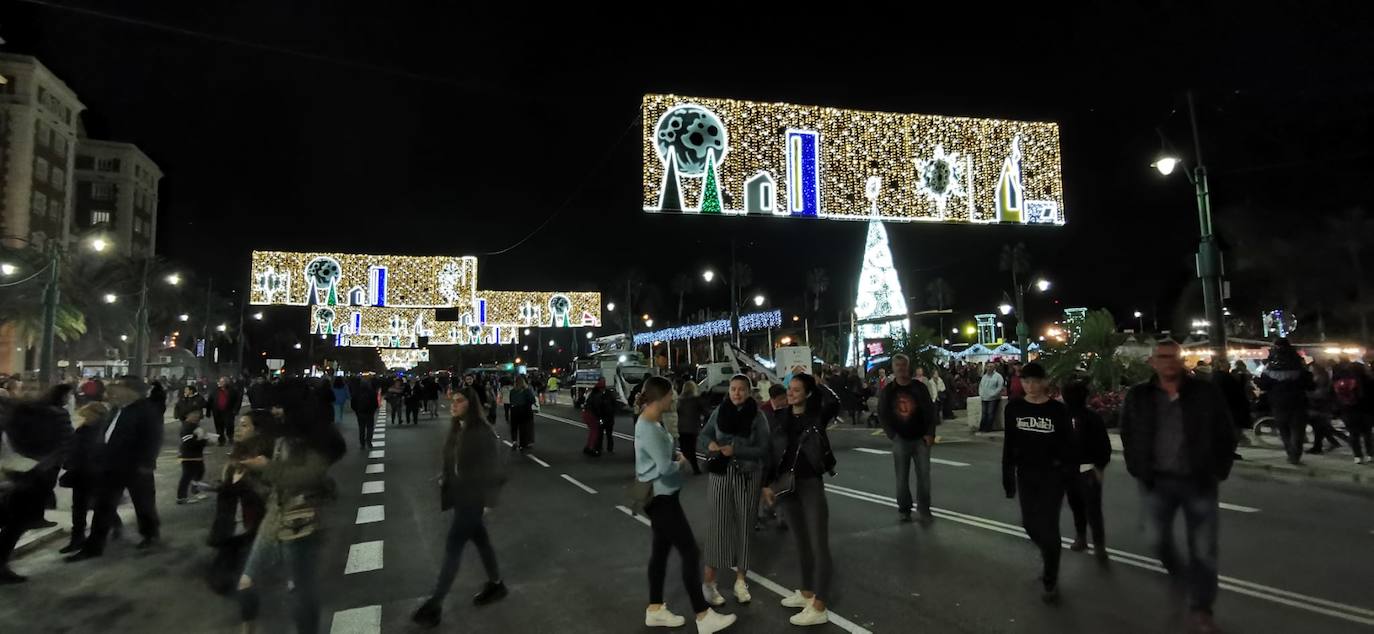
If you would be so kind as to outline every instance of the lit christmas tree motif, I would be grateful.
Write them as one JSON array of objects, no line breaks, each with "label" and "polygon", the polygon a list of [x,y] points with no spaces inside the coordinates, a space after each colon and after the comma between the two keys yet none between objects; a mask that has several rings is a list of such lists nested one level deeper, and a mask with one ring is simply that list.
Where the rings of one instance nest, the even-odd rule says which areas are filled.
[{"label": "lit christmas tree motif", "polygon": [[[886,232],[882,222],[874,220],[869,223],[862,268],[859,279],[856,303],[856,319],[860,321],[885,317],[899,318],[891,322],[863,324],[858,327],[861,339],[886,338],[891,337],[894,323],[904,332],[907,328],[907,305],[895,267]],[[851,341],[848,359],[857,365],[859,351]]]}]

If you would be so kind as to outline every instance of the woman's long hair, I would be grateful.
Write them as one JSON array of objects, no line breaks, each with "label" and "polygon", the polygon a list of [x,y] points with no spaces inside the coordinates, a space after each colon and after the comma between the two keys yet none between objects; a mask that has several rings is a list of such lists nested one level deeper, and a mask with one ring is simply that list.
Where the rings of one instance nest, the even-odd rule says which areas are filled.
[{"label": "woman's long hair", "polygon": [[469,405],[466,413],[460,418],[456,416],[451,418],[451,425],[445,443],[445,454],[446,458],[453,456],[457,446],[459,437],[462,431],[472,425],[487,425],[486,415],[477,391],[474,387],[465,387],[459,392],[467,401]]}]

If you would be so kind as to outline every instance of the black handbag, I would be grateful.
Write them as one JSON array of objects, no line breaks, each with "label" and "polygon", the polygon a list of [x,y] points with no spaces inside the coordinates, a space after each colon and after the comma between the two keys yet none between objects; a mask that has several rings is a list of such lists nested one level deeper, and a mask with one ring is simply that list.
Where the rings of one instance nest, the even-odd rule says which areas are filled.
[{"label": "black handbag", "polygon": [[727,473],[731,458],[720,454],[715,454],[707,459],[706,464],[706,468],[709,473],[719,475],[723,475]]}]

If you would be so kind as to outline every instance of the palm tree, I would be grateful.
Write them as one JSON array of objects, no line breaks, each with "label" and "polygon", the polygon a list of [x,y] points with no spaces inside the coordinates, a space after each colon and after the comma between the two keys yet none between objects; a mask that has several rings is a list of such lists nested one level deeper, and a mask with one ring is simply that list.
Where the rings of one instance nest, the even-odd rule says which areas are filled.
[{"label": "palm tree", "polygon": [[[929,306],[941,311],[951,307],[954,301],[954,295],[952,287],[941,277],[937,277],[930,282],[926,287],[927,299]],[[944,316],[942,313],[939,318],[940,326],[939,334],[944,335]]]},{"label": "palm tree", "polygon": [[679,273],[673,279],[671,284],[672,292],[678,296],[677,317],[677,322],[681,324],[684,307],[685,294],[690,291],[692,287],[693,279],[685,273]]},{"label": "palm tree", "polygon": [[735,265],[735,289],[736,287],[735,297],[740,303],[744,303],[744,297],[745,289],[753,284],[752,275],[752,268],[747,264],[739,263]]},{"label": "palm tree", "polygon": [[819,311],[819,306],[820,296],[827,291],[830,283],[827,271],[821,267],[816,267],[807,272],[806,287],[812,301],[812,312]]},{"label": "palm tree", "polygon": [[1014,246],[1010,245],[1004,245],[1000,256],[1000,271],[1012,272],[1013,289],[1018,286],[1020,277],[1025,274],[1030,267],[1029,253],[1024,243],[1018,243]]},{"label": "palm tree", "polygon": [[1079,377],[1086,378],[1096,392],[1111,392],[1149,377],[1150,369],[1142,360],[1119,354],[1118,349],[1129,337],[1117,331],[1116,322],[1110,312],[1104,309],[1091,312],[1086,315],[1077,338],[1071,343],[1048,347],[1043,352],[1043,361],[1052,382],[1061,386]]}]

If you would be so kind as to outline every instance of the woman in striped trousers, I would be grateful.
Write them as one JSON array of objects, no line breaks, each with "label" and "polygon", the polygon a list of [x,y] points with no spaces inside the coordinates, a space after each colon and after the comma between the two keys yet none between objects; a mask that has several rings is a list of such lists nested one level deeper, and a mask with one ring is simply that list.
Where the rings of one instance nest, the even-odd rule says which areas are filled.
[{"label": "woman in striped trousers", "polygon": [[718,606],[726,602],[717,589],[716,576],[719,569],[735,568],[734,594],[740,603],[748,603],[751,599],[746,577],[749,566],[749,549],[754,521],[757,514],[765,466],[771,453],[769,427],[765,416],[754,399],[752,382],[744,375],[735,375],[729,383],[729,397],[711,415],[699,438],[699,447],[707,452],[709,518],[707,527],[706,560],[703,577],[703,591],[708,603]]}]

